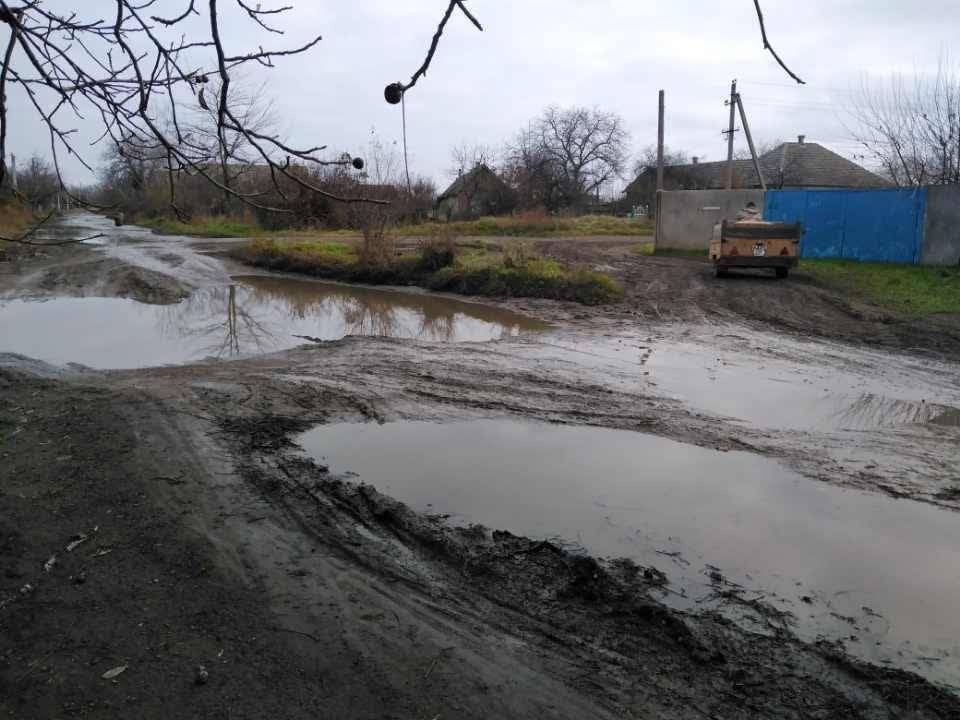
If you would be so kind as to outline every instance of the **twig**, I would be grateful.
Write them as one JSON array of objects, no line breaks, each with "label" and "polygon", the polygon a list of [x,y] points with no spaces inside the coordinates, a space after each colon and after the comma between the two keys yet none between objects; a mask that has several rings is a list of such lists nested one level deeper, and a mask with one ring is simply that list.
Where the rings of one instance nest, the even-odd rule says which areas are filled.
[{"label": "twig", "polygon": [[477,20],[466,8],[462,0],[450,0],[447,8],[433,37],[425,59],[423,63],[412,76],[410,82],[405,85],[400,84],[401,94],[415,86],[419,79],[426,75],[434,56],[446,26],[455,8],[459,7],[467,18],[481,31],[484,31],[482,26]]},{"label": "twig", "polygon": [[764,48],[770,52],[777,62],[786,73],[799,84],[804,84],[806,83],[790,69],[779,56],[770,43],[767,36],[764,19],[759,0],[754,0],[764,46]]},{"label": "twig", "polygon": [[49,246],[58,246],[83,242],[103,237],[102,232],[88,237],[48,242],[36,242],[26,239],[35,234],[56,212],[52,211],[27,231],[19,236],[15,237],[11,237],[0,235],[0,241],[4,241],[8,242],[40,247]]}]

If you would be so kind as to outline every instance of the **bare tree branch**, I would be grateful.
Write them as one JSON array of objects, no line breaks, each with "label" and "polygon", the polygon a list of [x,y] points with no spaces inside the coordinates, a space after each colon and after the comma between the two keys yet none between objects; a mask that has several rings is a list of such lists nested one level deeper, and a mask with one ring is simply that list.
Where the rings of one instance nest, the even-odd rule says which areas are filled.
[{"label": "bare tree branch", "polygon": [[433,37],[425,59],[421,66],[415,72],[407,84],[397,82],[387,86],[385,90],[385,97],[390,104],[398,104],[404,93],[416,85],[420,78],[425,76],[432,62],[445,28],[455,9],[459,8],[470,21],[478,30],[483,31],[483,27],[475,17],[465,7],[463,0],[450,0],[450,1]]},{"label": "bare tree branch", "polygon": [[49,246],[59,246],[79,243],[103,237],[103,234],[97,234],[82,238],[69,239],[50,242],[37,242],[27,239],[33,235],[56,213],[51,212],[23,234],[14,237],[4,236],[0,235],[0,241],[3,241],[25,245],[42,247]]},{"label": "bare tree branch", "polygon": [[799,84],[805,84],[805,82],[792,71],[783,61],[768,40],[763,13],[760,4],[760,0],[754,0],[756,10],[761,31],[764,49],[768,50],[783,70],[793,79]]}]

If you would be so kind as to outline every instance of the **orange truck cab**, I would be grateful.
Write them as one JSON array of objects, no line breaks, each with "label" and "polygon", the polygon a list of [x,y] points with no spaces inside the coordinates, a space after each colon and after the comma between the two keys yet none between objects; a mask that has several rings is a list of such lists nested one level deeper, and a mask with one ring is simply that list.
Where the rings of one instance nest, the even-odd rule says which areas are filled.
[{"label": "orange truck cab", "polygon": [[717,277],[725,277],[730,268],[772,268],[778,278],[787,278],[790,269],[797,266],[799,258],[799,245],[802,232],[800,223],[769,222],[755,219],[732,222],[724,221],[714,226],[709,252]]}]

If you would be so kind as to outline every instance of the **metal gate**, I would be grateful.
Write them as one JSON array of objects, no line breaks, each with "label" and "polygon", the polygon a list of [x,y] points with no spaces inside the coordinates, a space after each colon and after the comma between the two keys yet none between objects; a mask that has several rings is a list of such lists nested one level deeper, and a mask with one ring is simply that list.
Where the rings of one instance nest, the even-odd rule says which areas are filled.
[{"label": "metal gate", "polygon": [[801,222],[804,230],[799,253],[805,257],[843,258],[871,261],[919,263],[921,253],[927,188],[901,189],[768,190],[765,196],[764,219],[775,221]]}]

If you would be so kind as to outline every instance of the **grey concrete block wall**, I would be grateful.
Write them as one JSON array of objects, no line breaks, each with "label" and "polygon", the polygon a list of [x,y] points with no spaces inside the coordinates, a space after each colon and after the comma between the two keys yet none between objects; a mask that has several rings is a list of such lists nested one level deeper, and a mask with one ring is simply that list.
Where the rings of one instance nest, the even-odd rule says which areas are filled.
[{"label": "grey concrete block wall", "polygon": [[927,265],[960,265],[960,186],[932,186],[927,189],[923,244],[921,255],[921,263]]},{"label": "grey concrete block wall", "polygon": [[764,192],[760,190],[690,190],[686,191],[665,191],[659,194],[656,233],[656,248],[661,249],[686,250],[702,250],[705,254],[709,247],[713,225],[725,219],[733,220],[738,212],[750,201],[762,210],[764,203]]}]

